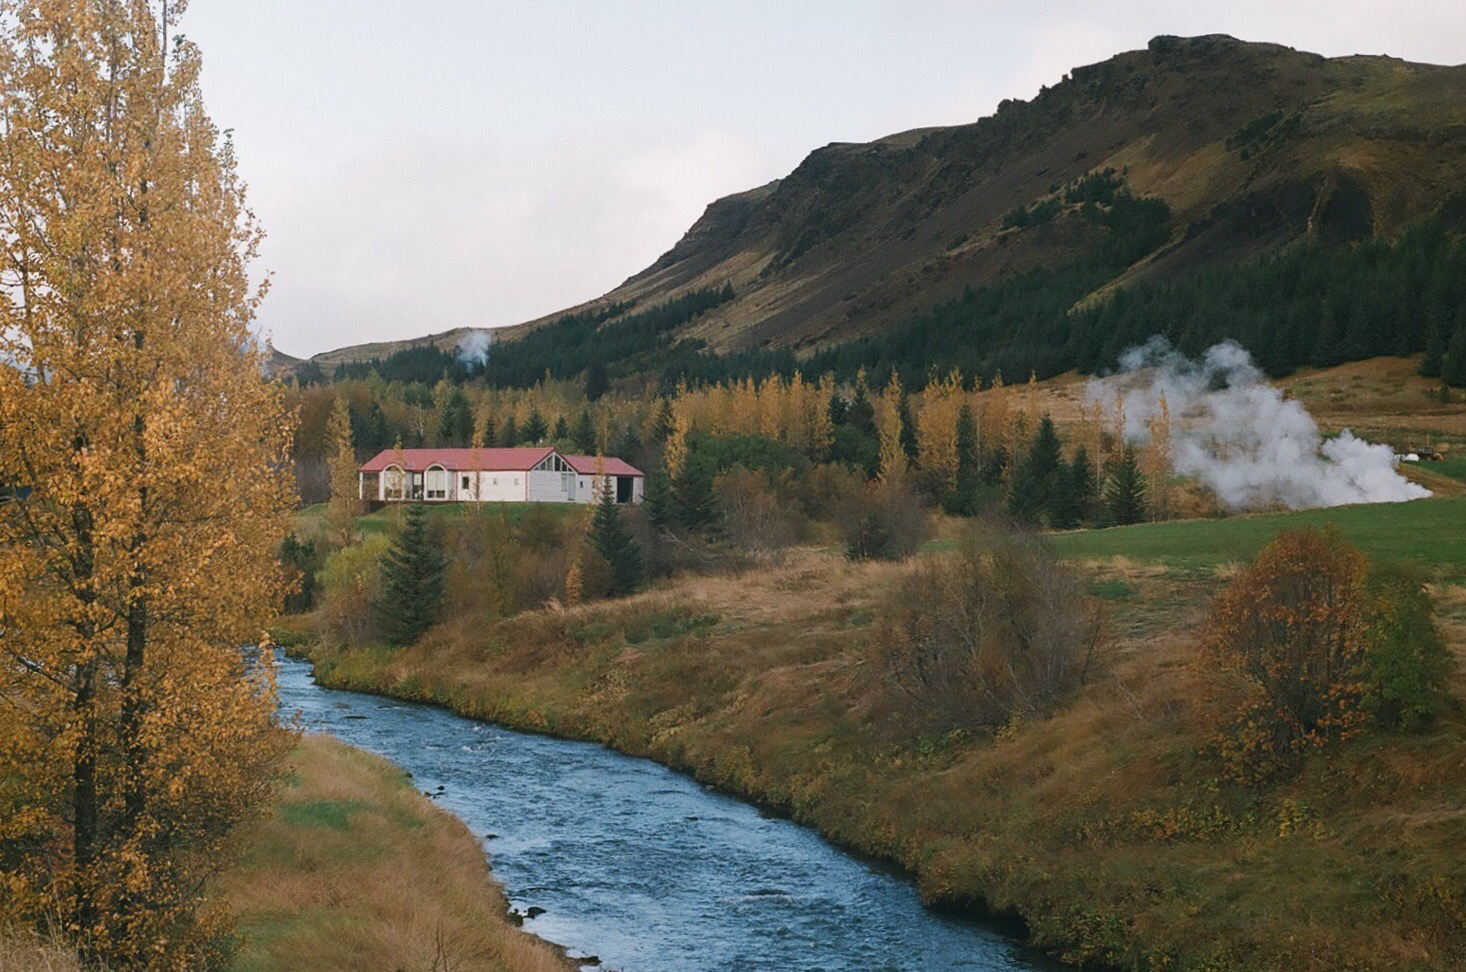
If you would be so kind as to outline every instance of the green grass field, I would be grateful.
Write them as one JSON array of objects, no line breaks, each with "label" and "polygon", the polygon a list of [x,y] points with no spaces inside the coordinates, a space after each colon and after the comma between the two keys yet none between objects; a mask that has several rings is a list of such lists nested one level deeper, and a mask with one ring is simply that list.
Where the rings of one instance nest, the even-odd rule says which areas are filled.
[{"label": "green grass field", "polygon": [[1423,469],[1461,481],[1466,481],[1466,459],[1448,459],[1443,461],[1422,464]]},{"label": "green grass field", "polygon": [[1053,535],[1050,540],[1063,557],[1074,560],[1125,557],[1144,562],[1157,562],[1176,567],[1201,569],[1250,560],[1277,532],[1292,528],[1333,526],[1375,561],[1409,561],[1451,580],[1466,581],[1466,498],[1419,500],[1401,504],[1375,504],[1221,519],[1160,523]]},{"label": "green grass field", "polygon": [[[563,503],[520,503],[486,503],[480,504],[450,503],[425,506],[428,521],[463,518],[475,516],[493,519],[502,515],[509,524],[519,524],[531,515],[548,516],[557,523],[588,508],[580,505]],[[358,528],[364,534],[377,534],[390,531],[405,507],[387,506],[358,519]]]},{"label": "green grass field", "polygon": [[[477,505],[462,503],[424,504],[428,520],[475,516],[494,518],[503,515],[509,524],[518,524],[532,514],[547,515],[557,523],[589,508],[581,505],[561,503],[485,503]],[[365,535],[381,534],[393,528],[402,507],[388,506],[358,518],[358,530]],[[297,530],[307,536],[321,529],[328,504],[322,503],[305,507],[296,513]]]}]

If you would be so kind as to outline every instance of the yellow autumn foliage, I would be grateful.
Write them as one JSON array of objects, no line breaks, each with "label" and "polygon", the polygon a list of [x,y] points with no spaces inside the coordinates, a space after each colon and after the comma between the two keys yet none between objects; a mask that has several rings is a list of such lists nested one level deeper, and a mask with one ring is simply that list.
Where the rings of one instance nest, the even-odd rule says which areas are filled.
[{"label": "yellow autumn foliage", "polygon": [[258,639],[279,600],[276,554],[293,502],[288,478],[289,420],[248,327],[261,294],[246,273],[261,236],[243,200],[230,144],[204,113],[199,86],[200,54],[186,40],[165,41],[166,27],[144,2],[110,4],[17,0],[0,23],[0,221],[5,225],[0,330],[0,749],[0,927],[54,921],[91,963],[142,969],[201,969],[218,964],[219,920],[204,907],[203,883],[222,864],[230,827],[260,811],[289,735],[275,728],[271,671],[241,650]]}]

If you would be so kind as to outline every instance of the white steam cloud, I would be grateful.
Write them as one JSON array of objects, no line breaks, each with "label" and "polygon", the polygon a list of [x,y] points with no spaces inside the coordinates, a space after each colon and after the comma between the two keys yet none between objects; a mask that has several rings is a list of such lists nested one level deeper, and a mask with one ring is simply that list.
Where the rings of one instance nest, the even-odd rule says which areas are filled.
[{"label": "white steam cloud", "polygon": [[457,342],[457,360],[471,366],[482,367],[487,364],[490,348],[492,344],[492,332],[484,329],[476,329],[470,331]]},{"label": "white steam cloud", "polygon": [[1123,378],[1114,384],[1092,382],[1088,393],[1114,414],[1117,406],[1124,409],[1126,441],[1144,442],[1164,398],[1171,417],[1172,457],[1176,473],[1195,477],[1211,488],[1225,507],[1237,511],[1277,506],[1299,509],[1362,503],[1402,502],[1431,496],[1430,491],[1402,477],[1396,469],[1397,460],[1391,447],[1367,442],[1346,431],[1325,440],[1308,410],[1268,384],[1246,350],[1231,340],[1211,347],[1198,362],[1184,357],[1158,336],[1120,356]]}]

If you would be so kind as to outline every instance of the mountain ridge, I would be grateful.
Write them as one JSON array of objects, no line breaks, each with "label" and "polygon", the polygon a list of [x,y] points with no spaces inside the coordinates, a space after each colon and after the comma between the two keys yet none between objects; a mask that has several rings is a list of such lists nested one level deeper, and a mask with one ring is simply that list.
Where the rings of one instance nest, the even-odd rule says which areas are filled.
[{"label": "mountain ridge", "polygon": [[[1431,216],[1466,225],[1466,68],[1416,64],[1376,54],[1329,58],[1278,45],[1208,35],[1191,38],[1157,36],[1146,47],[1075,69],[1028,101],[1004,100],[993,114],[970,124],[914,129],[864,143],[835,142],[812,151],[787,177],[712,201],[681,239],[653,263],[598,299],[495,333],[507,342],[564,315],[620,304],[642,308],[703,288],[733,284],[737,298],[690,321],[675,333],[720,352],[782,347],[803,354],[884,330],[969,289],[1072,258],[1097,242],[1099,231],[1058,200],[1065,185],[1111,169],[1130,194],[1164,200],[1171,209],[1164,240],[1084,299],[1094,300],[1135,281],[1174,279],[1202,268],[1242,261],[1304,239],[1340,243],[1395,234]],[[368,359],[373,345],[330,351],[311,359],[329,366]],[[442,343],[451,332],[375,348]],[[1045,216],[1031,226],[1010,223],[1019,210]]]}]

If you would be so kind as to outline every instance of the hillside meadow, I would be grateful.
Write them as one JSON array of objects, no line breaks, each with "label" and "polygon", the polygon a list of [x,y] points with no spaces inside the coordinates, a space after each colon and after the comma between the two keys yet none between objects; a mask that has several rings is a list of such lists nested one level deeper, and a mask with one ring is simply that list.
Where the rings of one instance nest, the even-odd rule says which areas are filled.
[{"label": "hillside meadow", "polygon": [[[1459,804],[1466,781],[1466,604],[1461,499],[1408,504],[1074,533],[1052,539],[1105,608],[1108,639],[1075,696],[1052,718],[973,735],[924,725],[882,676],[876,651],[888,594],[913,564],[853,563],[829,551],[801,548],[782,565],[732,575],[685,577],[624,600],[530,612],[504,621],[468,615],[443,623],[410,648],[310,649],[325,683],[427,701],[509,726],[598,741],[670,765],[809,824],[847,847],[896,862],[911,872],[927,902],[1017,918],[1033,943],[1073,963],[1140,969],[1245,970],[1447,970],[1466,949],[1466,813]],[[1228,782],[1215,753],[1217,734],[1238,709],[1240,686],[1202,662],[1197,646],[1209,603],[1246,558],[1282,527],[1331,523],[1378,561],[1406,557],[1433,573],[1442,624],[1456,661],[1450,711],[1417,736],[1377,733],[1311,754],[1294,772],[1259,787]]]}]

